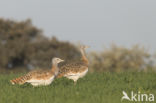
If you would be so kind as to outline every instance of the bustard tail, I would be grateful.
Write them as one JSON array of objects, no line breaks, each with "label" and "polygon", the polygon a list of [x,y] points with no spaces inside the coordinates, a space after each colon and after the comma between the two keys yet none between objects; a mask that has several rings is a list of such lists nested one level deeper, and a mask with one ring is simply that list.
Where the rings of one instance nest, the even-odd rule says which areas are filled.
[{"label": "bustard tail", "polygon": [[24,76],[23,76],[16,78],[12,80],[9,81],[14,85],[15,84],[23,84],[28,80],[30,79],[30,76],[26,75]]}]

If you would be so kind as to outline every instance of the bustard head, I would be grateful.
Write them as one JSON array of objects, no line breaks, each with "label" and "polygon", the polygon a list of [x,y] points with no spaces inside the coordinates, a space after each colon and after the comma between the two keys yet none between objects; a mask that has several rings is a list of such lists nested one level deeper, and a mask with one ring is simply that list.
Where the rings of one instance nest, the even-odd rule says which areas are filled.
[{"label": "bustard head", "polygon": [[64,61],[65,60],[59,59],[61,58],[54,57],[52,60],[53,65],[54,64],[57,64]]}]

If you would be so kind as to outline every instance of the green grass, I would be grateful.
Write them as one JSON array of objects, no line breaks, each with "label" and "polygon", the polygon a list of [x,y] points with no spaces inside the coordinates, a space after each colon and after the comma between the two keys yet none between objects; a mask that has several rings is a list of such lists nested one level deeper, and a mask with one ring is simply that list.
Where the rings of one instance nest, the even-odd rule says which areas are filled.
[{"label": "green grass", "polygon": [[[131,91],[134,91],[136,94],[139,90],[142,93],[151,93],[155,95],[156,97],[156,73],[151,73],[153,72],[147,73],[135,73],[129,72],[131,73],[98,73],[88,74],[83,78],[78,80],[77,85],[74,85],[72,81],[65,78],[57,79],[50,85],[49,86],[45,86],[37,87],[35,88],[28,84],[22,85],[23,86],[15,85],[11,85],[9,81],[11,79],[20,75],[18,74],[8,74],[10,75],[4,74],[0,74],[0,103],[121,103],[121,99],[123,90],[130,94]],[[125,100],[122,103],[132,103]]]}]

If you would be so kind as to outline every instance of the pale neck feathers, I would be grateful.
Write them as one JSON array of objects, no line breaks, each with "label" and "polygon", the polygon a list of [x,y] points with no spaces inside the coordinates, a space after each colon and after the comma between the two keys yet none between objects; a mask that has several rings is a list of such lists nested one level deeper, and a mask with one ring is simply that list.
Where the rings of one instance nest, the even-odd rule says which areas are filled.
[{"label": "pale neck feathers", "polygon": [[89,64],[88,60],[86,56],[85,50],[81,48],[80,52],[81,50],[81,55],[82,55],[81,59],[84,63],[88,65]]},{"label": "pale neck feathers", "polygon": [[58,64],[57,63],[53,63],[52,68],[51,69],[53,74],[57,75],[59,71],[58,66]]}]

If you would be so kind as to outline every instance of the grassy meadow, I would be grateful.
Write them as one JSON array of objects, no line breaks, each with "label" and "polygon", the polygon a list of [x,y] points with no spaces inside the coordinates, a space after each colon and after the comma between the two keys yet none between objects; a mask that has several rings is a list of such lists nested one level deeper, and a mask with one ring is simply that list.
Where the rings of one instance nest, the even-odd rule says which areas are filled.
[{"label": "grassy meadow", "polygon": [[[139,91],[142,93],[151,93],[155,95],[156,95],[156,79],[155,77],[156,73],[152,72],[146,73],[141,72],[139,73],[130,72],[124,73],[112,73],[107,72],[103,73],[97,73],[87,74],[85,77],[78,80],[77,85],[74,85],[72,81],[65,78],[57,79],[50,85],[49,86],[33,87],[29,84],[25,84],[20,86],[18,85],[13,85],[8,81],[11,79],[19,76],[23,74],[1,74],[0,77],[0,103],[121,103],[121,97],[123,96],[122,93],[123,90],[130,94],[131,90],[137,93]],[[129,101],[125,100],[122,103],[130,103]]]}]

